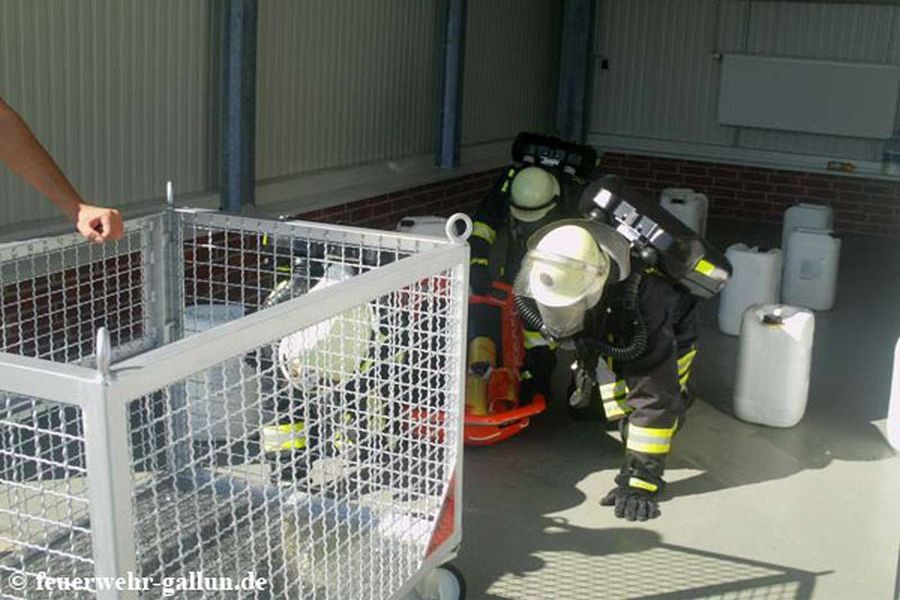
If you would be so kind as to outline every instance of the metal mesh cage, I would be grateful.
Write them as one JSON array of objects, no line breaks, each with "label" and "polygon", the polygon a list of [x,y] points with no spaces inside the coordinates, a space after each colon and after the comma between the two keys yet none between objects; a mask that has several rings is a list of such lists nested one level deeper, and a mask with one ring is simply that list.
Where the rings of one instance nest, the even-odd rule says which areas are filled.
[{"label": "metal mesh cage", "polygon": [[[35,598],[34,594],[24,594],[24,590],[9,589],[10,578],[22,577],[26,588],[35,588],[37,573],[58,573],[62,576],[90,576],[94,572],[89,522],[89,502],[87,498],[84,427],[79,408],[31,398],[0,393],[0,598]],[[72,597],[60,592],[43,597]]]},{"label": "metal mesh cage", "polygon": [[[0,522],[0,540],[10,548],[0,555],[0,568],[31,574],[133,575],[153,584],[131,592],[100,592],[101,598],[168,596],[158,582],[197,574],[238,579],[252,574],[266,581],[264,589],[239,594],[243,598],[396,598],[434,557],[436,545],[446,554],[459,537],[457,503],[460,437],[467,251],[463,244],[366,230],[273,222],[181,210],[146,220],[123,241],[96,252],[70,239],[44,243],[45,254],[18,245],[0,261],[4,294],[4,350],[32,357],[18,360],[0,354],[0,390],[6,390],[8,412],[25,418],[0,420],[4,452],[25,453],[34,466],[0,463],[0,515],[13,517],[25,510],[28,475],[44,468],[53,484],[36,492],[39,522],[64,532],[63,550],[9,520]],[[99,324],[110,330],[113,364],[110,369],[88,333]],[[78,309],[63,312],[64,320],[45,320],[41,309],[58,301]],[[178,598],[235,597],[233,591],[179,591]],[[30,291],[47,286],[47,303],[37,303]],[[45,386],[32,376],[43,369],[54,376]],[[45,522],[64,500],[61,522]],[[64,369],[58,362],[83,363],[93,368]],[[78,394],[59,389],[71,380]],[[20,395],[38,386],[34,400]],[[85,439],[85,428],[102,434]]]},{"label": "metal mesh cage", "polygon": [[68,363],[82,361],[92,354],[96,329],[107,327],[119,357],[152,346],[151,315],[145,310],[151,289],[148,281],[151,235],[162,226],[158,218],[130,222],[123,240],[100,245],[92,244],[75,234],[0,247],[0,324],[0,351]]}]

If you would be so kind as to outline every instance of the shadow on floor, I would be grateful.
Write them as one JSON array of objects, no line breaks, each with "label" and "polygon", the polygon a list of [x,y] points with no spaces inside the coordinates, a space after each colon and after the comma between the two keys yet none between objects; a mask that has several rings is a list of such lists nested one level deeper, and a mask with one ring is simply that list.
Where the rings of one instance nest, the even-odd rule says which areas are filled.
[{"label": "shadow on floor", "polygon": [[579,490],[579,484],[600,472],[617,470],[620,452],[618,443],[589,424],[572,422],[557,410],[550,414],[527,436],[490,449],[469,449],[466,462],[464,538],[463,550],[457,562],[469,580],[470,598],[481,600],[570,600],[631,598],[666,600],[725,596],[798,600],[811,599],[818,573],[665,543],[658,533],[623,521],[621,527],[583,527],[556,515],[584,504],[590,521],[590,511],[607,511]]},{"label": "shadow on floor", "polygon": [[[616,528],[586,528],[549,516],[587,503],[586,512],[605,510],[578,490],[579,483],[597,473],[611,474],[619,468],[622,447],[597,424],[570,421],[558,404],[536,420],[526,435],[492,448],[466,450],[464,545],[458,561],[472,584],[470,597],[488,600],[531,598],[539,599],[638,598],[649,600],[730,596],[779,599],[810,599],[819,573],[665,544],[655,532],[625,523]],[[668,485],[667,496],[688,496],[790,477],[807,470],[825,468],[834,461],[881,461],[895,455],[873,423],[886,417],[893,347],[900,328],[900,250],[877,238],[846,239],[841,266],[841,285],[835,310],[817,314],[814,360],[807,416],[793,429],[775,429],[743,423],[731,416],[732,394],[738,340],[717,332],[715,301],[703,306],[700,354],[696,374],[698,396],[703,399],[690,411],[685,429],[678,435],[669,468],[695,468],[703,473]],[[757,225],[720,226],[711,227],[720,234],[715,241],[722,248],[736,241],[772,247],[780,241],[780,228],[761,228]],[[878,256],[881,270],[859,269]]]}]

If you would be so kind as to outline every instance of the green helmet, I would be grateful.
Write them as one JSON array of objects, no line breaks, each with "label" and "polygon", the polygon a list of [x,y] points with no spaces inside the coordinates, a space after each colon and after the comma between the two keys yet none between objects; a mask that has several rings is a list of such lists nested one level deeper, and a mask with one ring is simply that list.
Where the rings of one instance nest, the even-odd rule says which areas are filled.
[{"label": "green helmet", "polygon": [[545,217],[556,206],[560,193],[560,187],[556,178],[549,172],[538,167],[527,167],[519,172],[512,180],[511,191],[511,212],[515,219],[526,222],[535,222]]}]

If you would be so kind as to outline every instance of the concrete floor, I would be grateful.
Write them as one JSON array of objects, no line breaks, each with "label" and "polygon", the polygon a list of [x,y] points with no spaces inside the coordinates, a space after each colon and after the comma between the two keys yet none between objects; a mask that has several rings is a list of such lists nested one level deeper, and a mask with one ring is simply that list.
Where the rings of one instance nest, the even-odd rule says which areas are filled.
[{"label": "concrete floor", "polygon": [[[685,429],[676,438],[667,476],[669,483],[660,519],[637,525],[618,519],[597,501],[611,488],[621,455],[619,443],[598,424],[572,421],[559,401],[520,436],[496,447],[468,449],[465,461],[464,535],[462,552],[456,562],[467,578],[470,600],[518,599],[567,600],[630,598],[853,599],[895,599],[900,549],[900,457],[886,444],[884,432],[894,347],[900,330],[900,250],[892,239],[848,236],[844,240],[839,297],[834,311],[817,313],[814,361],[808,409],[805,419],[796,428],[781,430],[741,423],[732,416],[731,395],[737,339],[717,332],[715,301],[703,307],[701,353],[695,372],[699,400],[690,411]],[[734,241],[777,245],[781,229],[713,222],[714,241],[722,248]]]}]

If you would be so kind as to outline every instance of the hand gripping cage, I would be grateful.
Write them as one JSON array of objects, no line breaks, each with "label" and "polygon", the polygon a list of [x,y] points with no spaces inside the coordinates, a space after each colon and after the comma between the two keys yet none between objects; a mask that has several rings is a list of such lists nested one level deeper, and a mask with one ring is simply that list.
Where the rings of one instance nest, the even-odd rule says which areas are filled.
[{"label": "hand gripping cage", "polygon": [[[460,541],[461,456],[468,249],[461,236],[450,240],[307,223],[265,221],[185,209],[127,222],[124,240],[94,246],[73,235],[0,246],[0,289],[2,296],[0,347],[0,598],[154,598],[173,594],[160,583],[201,573],[204,578],[231,578],[234,586],[250,572],[265,581],[261,588],[175,591],[177,598],[379,599],[404,597],[420,578],[451,555]],[[39,578],[131,578],[130,589],[39,590]]]}]

